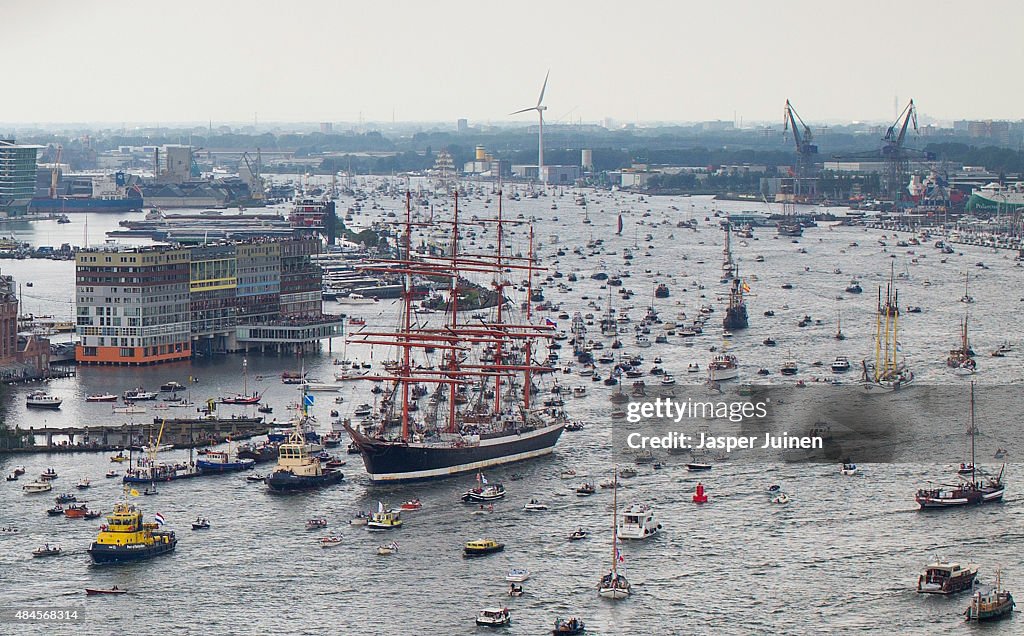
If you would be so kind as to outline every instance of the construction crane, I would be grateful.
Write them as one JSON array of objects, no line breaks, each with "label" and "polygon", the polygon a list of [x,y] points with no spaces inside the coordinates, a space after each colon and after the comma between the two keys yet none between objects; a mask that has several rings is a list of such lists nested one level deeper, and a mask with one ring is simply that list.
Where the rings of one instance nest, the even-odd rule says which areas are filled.
[{"label": "construction crane", "polygon": [[898,118],[887,130],[883,139],[884,144],[880,151],[886,164],[888,179],[888,189],[896,210],[900,208],[901,200],[906,191],[907,181],[906,177],[909,165],[908,153],[904,143],[908,129],[912,123],[914,133],[918,132],[917,112],[913,99],[911,99]]},{"label": "construction crane", "polygon": [[49,191],[49,196],[52,200],[57,198],[57,191],[59,176],[60,165],[62,157],[63,148],[61,144],[57,144],[56,151],[56,155],[51,173],[51,179]]},{"label": "construction crane", "polygon": [[813,142],[813,133],[792,106],[787,98],[784,113],[784,127],[783,136],[791,128],[798,156],[796,177],[805,178],[811,176],[815,158],[818,152],[818,147]]},{"label": "construction crane", "polygon": [[261,177],[261,157],[260,148],[257,148],[255,161],[251,161],[247,152],[243,152],[242,158],[245,164],[248,174],[245,180],[250,188],[250,198],[254,201],[262,201],[264,197],[263,184]]}]

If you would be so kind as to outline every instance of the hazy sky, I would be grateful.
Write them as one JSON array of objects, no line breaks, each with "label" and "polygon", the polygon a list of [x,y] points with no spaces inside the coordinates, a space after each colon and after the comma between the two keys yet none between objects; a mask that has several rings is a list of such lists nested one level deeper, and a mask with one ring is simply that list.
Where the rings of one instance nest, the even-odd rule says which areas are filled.
[{"label": "hazy sky", "polygon": [[262,0],[223,2],[215,0],[105,1],[0,0],[0,122],[251,122],[256,112],[260,121],[451,121],[464,116],[472,122],[531,121],[531,113],[509,118],[508,112],[535,105],[545,72],[550,68],[546,121],[687,121],[717,119],[780,120],[787,97],[807,121],[891,120],[897,95],[902,105],[912,96],[921,113],[940,119],[967,118],[1021,119],[1024,108],[1022,2],[780,1],[521,1],[513,2]]}]

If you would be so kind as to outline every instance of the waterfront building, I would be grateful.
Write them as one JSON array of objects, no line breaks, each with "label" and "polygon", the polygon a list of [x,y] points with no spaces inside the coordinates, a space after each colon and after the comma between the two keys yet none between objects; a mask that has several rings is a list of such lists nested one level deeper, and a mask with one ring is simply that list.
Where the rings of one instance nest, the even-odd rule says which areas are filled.
[{"label": "waterfront building", "polygon": [[41,146],[16,144],[13,139],[0,139],[0,212],[10,215],[21,214],[25,212],[34,194],[35,188],[37,151]]},{"label": "waterfront building", "polygon": [[77,330],[81,340],[75,354],[79,363],[116,364],[148,364],[255,348],[305,346],[343,333],[341,317],[322,314],[322,274],[310,257],[319,251],[319,240],[311,238],[259,239],[184,247],[103,248],[82,250],[76,256]]}]

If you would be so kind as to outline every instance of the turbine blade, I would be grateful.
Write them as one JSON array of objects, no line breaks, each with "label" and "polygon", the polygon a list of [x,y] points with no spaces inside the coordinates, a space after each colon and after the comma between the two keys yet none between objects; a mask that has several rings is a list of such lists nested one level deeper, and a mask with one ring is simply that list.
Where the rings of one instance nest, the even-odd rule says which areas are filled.
[{"label": "turbine blade", "polygon": [[545,78],[539,98],[537,104],[538,108],[542,105],[544,94],[546,89],[546,85],[548,81],[548,78],[550,74],[550,68],[546,74]]},{"label": "turbine blade", "polygon": [[510,113],[509,115],[513,115],[531,111],[536,110],[537,110],[537,107],[530,107],[528,108],[527,108]]}]

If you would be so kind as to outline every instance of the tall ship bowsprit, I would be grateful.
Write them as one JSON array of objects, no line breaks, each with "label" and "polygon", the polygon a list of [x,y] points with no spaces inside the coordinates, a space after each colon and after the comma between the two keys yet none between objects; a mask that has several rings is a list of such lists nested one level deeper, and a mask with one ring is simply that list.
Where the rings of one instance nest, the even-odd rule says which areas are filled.
[{"label": "tall ship bowsprit", "polygon": [[[551,453],[568,420],[562,411],[531,403],[535,378],[554,369],[535,360],[540,342],[553,337],[553,325],[531,323],[531,305],[527,303],[524,317],[514,321],[508,314],[519,304],[506,297],[506,290],[517,288],[508,278],[513,272],[526,276],[526,298],[532,297],[534,272],[541,271],[533,257],[531,229],[528,256],[510,255],[504,228],[521,222],[504,220],[500,203],[497,218],[480,220],[496,231],[496,251],[492,254],[461,251],[457,193],[455,200],[450,246],[447,254],[414,254],[412,233],[419,224],[412,223],[410,196],[407,192],[405,220],[397,257],[366,266],[364,270],[400,274],[403,281],[403,299],[397,331],[362,330],[351,342],[398,347],[400,359],[387,375],[367,376],[367,380],[391,383],[371,418],[357,429],[349,420],[343,424],[359,450],[371,480],[378,482],[406,481],[454,475]],[[463,324],[457,310],[465,298],[459,282],[464,275],[487,279],[500,300],[488,317]],[[431,324],[428,316],[415,316],[413,300],[416,279],[443,281],[449,296],[443,324]],[[416,384],[437,385],[426,408],[412,409],[417,399],[412,389]]]}]

